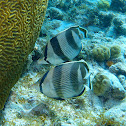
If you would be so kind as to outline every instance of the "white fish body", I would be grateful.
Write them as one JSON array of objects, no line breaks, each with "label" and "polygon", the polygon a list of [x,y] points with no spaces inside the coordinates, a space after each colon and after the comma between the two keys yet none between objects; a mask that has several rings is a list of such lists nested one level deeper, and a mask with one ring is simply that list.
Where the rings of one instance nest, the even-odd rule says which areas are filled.
[{"label": "white fish body", "polygon": [[89,72],[89,68],[87,64],[84,60],[79,60],[81,61],[75,61],[64,63],[60,65],[56,66],[51,69],[46,73],[45,74],[38,82],[39,82],[39,87],[41,92],[47,96],[52,98],[59,99],[64,99],[74,97],[81,95],[84,91],[85,89],[84,84],[87,82],[83,80],[88,80],[88,76],[87,76]]},{"label": "white fish body", "polygon": [[[85,36],[86,38],[86,33],[87,33],[85,29],[79,26],[73,26],[61,32],[50,40],[47,44],[45,50],[44,54],[44,58],[43,60],[39,59],[38,62],[40,65],[41,63],[44,64],[49,63],[55,65],[68,61],[70,61],[76,57],[80,52],[82,48],[82,46],[81,39]],[[43,61],[44,60],[46,61]]]}]

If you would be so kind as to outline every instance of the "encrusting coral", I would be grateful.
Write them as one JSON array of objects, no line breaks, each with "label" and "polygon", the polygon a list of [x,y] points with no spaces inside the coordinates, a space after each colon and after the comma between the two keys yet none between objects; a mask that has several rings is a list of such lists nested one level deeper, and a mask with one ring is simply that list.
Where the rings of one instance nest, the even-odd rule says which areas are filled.
[{"label": "encrusting coral", "polygon": [[100,73],[97,73],[93,79],[92,83],[93,85],[93,89],[94,93],[98,96],[103,96],[104,95],[107,90],[108,92],[109,87],[110,89],[111,83],[109,79],[106,75],[103,75],[103,74],[99,72]]},{"label": "encrusting coral", "polygon": [[108,48],[104,46],[99,46],[101,47],[97,47],[93,49],[92,53],[95,59],[96,60],[100,62],[103,61],[108,60],[110,57],[110,52],[109,48]]},{"label": "encrusting coral", "polygon": [[33,1],[25,0],[0,0],[0,109],[2,109],[8,96],[11,89],[16,82],[19,78],[21,74],[24,64],[28,55],[32,50],[34,46],[34,44],[39,34],[39,31],[42,25],[44,18],[47,6],[48,0],[31,0]]},{"label": "encrusting coral", "polygon": [[111,47],[110,50],[111,54],[111,58],[115,58],[119,57],[120,53],[121,53],[121,49],[120,46],[116,45],[115,45]]},{"label": "encrusting coral", "polygon": [[106,10],[110,8],[110,5],[108,1],[104,0],[99,0],[97,4],[98,8],[104,10]]},{"label": "encrusting coral", "polygon": [[111,98],[122,100],[124,97],[125,99],[125,90],[121,83],[119,82],[118,78],[114,75],[106,71],[99,71],[94,77],[92,80],[92,85],[94,94],[98,95],[96,96],[101,96],[106,99]]}]

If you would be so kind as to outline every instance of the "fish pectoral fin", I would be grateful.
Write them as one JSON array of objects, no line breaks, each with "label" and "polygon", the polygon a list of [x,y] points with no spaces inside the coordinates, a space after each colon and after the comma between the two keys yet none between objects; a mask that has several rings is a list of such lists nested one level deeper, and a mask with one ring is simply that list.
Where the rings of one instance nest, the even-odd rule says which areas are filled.
[{"label": "fish pectoral fin", "polygon": [[91,78],[93,74],[94,73],[90,73],[89,78],[89,87],[92,91],[93,90],[93,86],[92,83]]}]

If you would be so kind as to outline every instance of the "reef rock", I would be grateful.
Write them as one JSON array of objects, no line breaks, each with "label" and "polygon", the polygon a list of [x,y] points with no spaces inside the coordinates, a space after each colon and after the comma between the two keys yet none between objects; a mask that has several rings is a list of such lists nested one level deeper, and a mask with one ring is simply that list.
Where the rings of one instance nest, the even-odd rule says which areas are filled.
[{"label": "reef rock", "polygon": [[117,126],[122,126],[126,125],[126,109],[125,105],[126,107],[126,102],[124,102],[120,104],[113,107],[104,113],[104,118],[105,116],[106,120],[107,118],[111,125],[112,124],[113,124]]},{"label": "reef rock", "polygon": [[116,76],[106,71],[101,71],[101,72],[96,74],[92,81],[93,88],[93,92],[98,96],[101,96],[105,98],[112,98],[110,97],[117,99],[123,99],[125,96],[125,90],[123,86],[121,84]]},{"label": "reef rock", "polygon": [[109,67],[109,71],[112,73],[114,73],[118,75],[120,75],[121,74],[126,76],[126,64],[124,63],[119,62]]}]

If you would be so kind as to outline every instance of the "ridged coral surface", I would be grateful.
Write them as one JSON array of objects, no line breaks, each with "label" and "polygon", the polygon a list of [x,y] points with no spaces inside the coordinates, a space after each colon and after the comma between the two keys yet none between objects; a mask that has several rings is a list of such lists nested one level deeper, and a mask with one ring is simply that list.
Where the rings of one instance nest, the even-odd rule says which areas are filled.
[{"label": "ridged coral surface", "polygon": [[48,0],[0,0],[0,109],[2,109],[3,108],[8,96],[11,89],[16,82],[19,78],[21,74],[22,69],[28,55],[32,50],[34,46],[34,44],[39,34],[39,31],[42,25],[42,23],[44,19],[46,9]]}]

